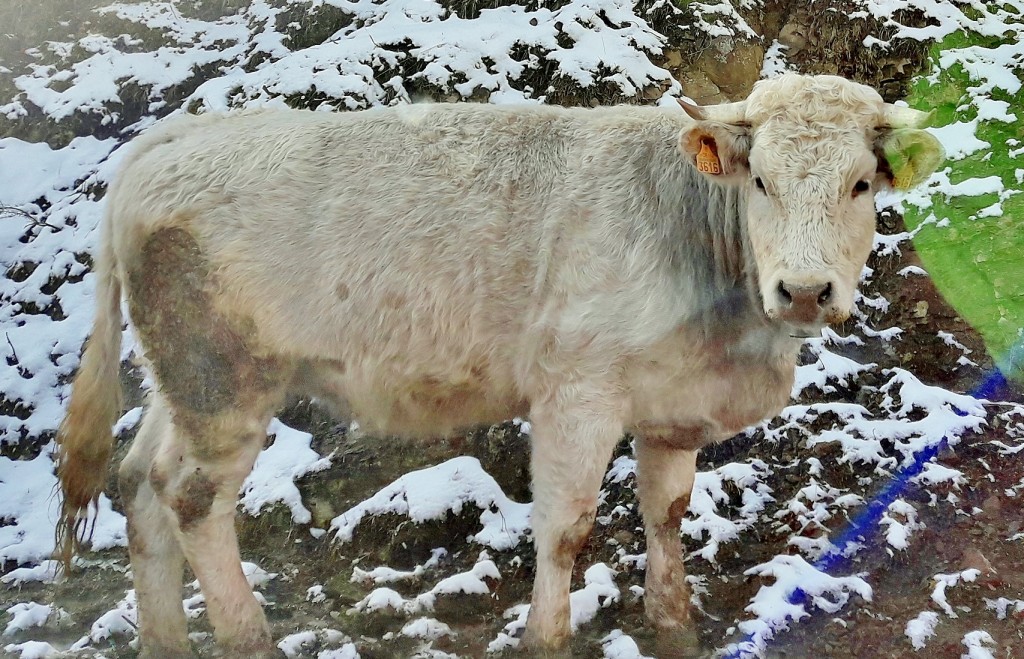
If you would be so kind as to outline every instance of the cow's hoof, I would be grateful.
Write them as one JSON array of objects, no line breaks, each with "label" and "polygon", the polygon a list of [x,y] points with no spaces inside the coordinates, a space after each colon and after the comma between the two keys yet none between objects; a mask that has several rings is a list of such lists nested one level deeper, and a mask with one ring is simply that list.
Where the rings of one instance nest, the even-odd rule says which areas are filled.
[{"label": "cow's hoof", "polygon": [[258,651],[229,649],[224,650],[215,656],[225,659],[286,659],[287,655],[280,649],[275,647],[271,649],[262,650]]},{"label": "cow's hoof", "polygon": [[239,646],[230,646],[223,649],[218,656],[224,659],[285,659],[287,656],[282,650],[272,643],[266,644],[246,644]]},{"label": "cow's hoof", "polygon": [[557,648],[551,647],[538,647],[527,644],[520,645],[521,650],[519,656],[526,657],[532,659],[575,659],[567,644]]},{"label": "cow's hoof", "polygon": [[144,646],[138,655],[140,659],[191,659],[196,655],[186,646],[185,648],[177,647],[170,648],[165,646],[154,647],[150,646]]},{"label": "cow's hoof", "polygon": [[568,634],[555,634],[544,637],[537,633],[528,625],[522,637],[520,648],[522,656],[540,659],[571,659],[572,655],[568,648]]},{"label": "cow's hoof", "polygon": [[698,634],[692,626],[678,629],[657,629],[655,637],[655,656],[659,659],[693,659],[702,656]]}]

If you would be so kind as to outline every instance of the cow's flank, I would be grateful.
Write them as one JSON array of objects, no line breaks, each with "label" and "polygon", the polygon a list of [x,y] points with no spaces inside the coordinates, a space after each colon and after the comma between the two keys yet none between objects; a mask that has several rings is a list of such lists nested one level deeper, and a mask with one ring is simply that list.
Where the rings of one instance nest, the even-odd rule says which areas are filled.
[{"label": "cow's flank", "polygon": [[270,656],[277,653],[265,618],[242,573],[233,520],[239,489],[263,445],[267,423],[289,394],[306,393],[382,432],[428,437],[529,414],[532,430],[533,535],[538,562],[524,643],[542,649],[562,646],[570,633],[569,597],[572,566],[593,525],[598,496],[611,452],[624,431],[637,435],[638,487],[647,540],[645,611],[671,654],[691,652],[694,641],[679,531],[693,485],[697,450],[778,412],[789,398],[800,340],[848,316],[874,233],[874,192],[921,182],[942,160],[936,139],[920,129],[922,114],[885,104],[875,91],[837,77],[788,75],[759,83],[744,102],[712,107],[571,109],[539,106],[421,105],[347,113],[287,111],[244,112],[171,121],[139,138],[109,192],[97,267],[99,311],[58,437],[64,505],[58,534],[66,561],[105,480],[119,402],[118,373],[122,289],[155,384],[140,430],[120,469],[144,657],[188,656],[189,647],[180,591],[185,560],[199,578],[219,645],[228,656]]}]

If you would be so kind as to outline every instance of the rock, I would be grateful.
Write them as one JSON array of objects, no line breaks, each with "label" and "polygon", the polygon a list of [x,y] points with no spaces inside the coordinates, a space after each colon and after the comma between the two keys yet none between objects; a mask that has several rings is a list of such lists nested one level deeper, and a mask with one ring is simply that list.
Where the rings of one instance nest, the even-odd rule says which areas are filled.
[{"label": "rock", "polygon": [[984,500],[981,507],[985,514],[987,516],[994,519],[998,519],[1000,517],[1002,508],[1000,499],[998,494],[993,494]]},{"label": "rock", "polygon": [[[769,0],[760,13],[771,14],[762,20],[748,19],[765,27],[760,33],[769,42],[774,38],[786,47],[785,57],[796,69],[806,73],[841,75],[874,86],[889,102],[906,94],[906,80],[926,64],[928,43],[912,39],[896,39],[886,48],[866,45],[865,38],[871,36],[885,41],[897,32],[895,23],[868,15],[857,0]],[[920,26],[924,16],[904,12],[896,20],[914,26]],[[777,25],[777,31],[770,30]]]},{"label": "rock", "polygon": [[962,554],[959,566],[961,570],[973,569],[977,569],[984,575],[995,574],[996,571],[987,558],[977,547],[970,546]]},{"label": "rock", "polygon": [[739,100],[747,97],[754,84],[758,79],[763,65],[765,51],[761,44],[753,41],[741,41],[730,38],[716,39],[714,47],[705,52],[697,62],[697,68],[704,72],[708,79],[730,100]]},{"label": "rock", "polygon": [[312,523],[314,527],[326,529],[329,528],[331,522],[336,515],[335,511],[330,501],[325,498],[316,497],[309,500],[308,503],[312,517]]},{"label": "rock", "polygon": [[677,49],[666,49],[663,54],[664,59],[662,66],[670,70],[676,70],[682,68],[684,64],[682,53]]},{"label": "rock", "polygon": [[698,58],[687,66],[680,50],[666,50],[663,66],[674,72],[685,94],[701,105],[716,104],[745,98],[759,78],[764,58],[764,48],[759,42],[729,37],[721,37],[714,40],[711,47],[704,50]]},{"label": "rock", "polygon": [[708,105],[722,103],[728,100],[704,72],[696,69],[686,71],[680,74],[678,79],[683,89],[684,93],[700,105]]},{"label": "rock", "polygon": [[807,26],[797,22],[790,22],[785,25],[779,33],[778,40],[781,44],[785,46],[791,51],[799,51],[805,48],[807,44],[806,32]]}]

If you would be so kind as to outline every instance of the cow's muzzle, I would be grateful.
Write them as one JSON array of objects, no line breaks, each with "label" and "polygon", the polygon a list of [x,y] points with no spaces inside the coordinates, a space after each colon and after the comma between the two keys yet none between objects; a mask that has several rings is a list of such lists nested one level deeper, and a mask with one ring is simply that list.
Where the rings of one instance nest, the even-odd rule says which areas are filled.
[{"label": "cow's muzzle", "polygon": [[811,283],[792,284],[780,279],[774,291],[774,300],[769,309],[769,315],[779,320],[800,328],[817,328],[827,323],[841,322],[848,314],[841,313],[836,303],[835,287],[831,281]]}]

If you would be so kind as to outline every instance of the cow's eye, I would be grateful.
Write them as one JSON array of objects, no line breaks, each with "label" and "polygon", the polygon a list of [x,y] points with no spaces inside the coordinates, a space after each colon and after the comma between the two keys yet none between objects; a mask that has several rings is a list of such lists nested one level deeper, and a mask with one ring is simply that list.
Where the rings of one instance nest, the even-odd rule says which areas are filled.
[{"label": "cow's eye", "polygon": [[870,183],[865,180],[860,180],[854,185],[852,195],[855,197],[862,193],[867,192],[870,188]]},{"label": "cow's eye", "polygon": [[759,177],[755,177],[754,182],[756,186],[759,190],[763,192],[765,191],[765,187],[763,182],[761,178]]}]

